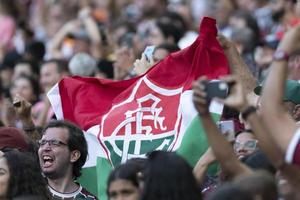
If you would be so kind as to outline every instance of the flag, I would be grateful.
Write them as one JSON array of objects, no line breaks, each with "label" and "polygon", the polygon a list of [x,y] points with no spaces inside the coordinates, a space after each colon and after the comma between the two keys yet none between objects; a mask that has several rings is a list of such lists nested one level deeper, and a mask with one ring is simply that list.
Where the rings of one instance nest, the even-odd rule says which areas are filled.
[{"label": "flag", "polygon": [[[58,119],[66,119],[78,125],[85,133],[86,140],[88,141],[89,155],[83,170],[84,175],[81,179],[81,183],[102,199],[105,199],[105,188],[107,173],[115,166],[131,158],[142,157],[149,151],[158,150],[177,151],[183,143],[185,147],[196,145],[203,145],[207,143],[201,138],[197,141],[190,141],[189,137],[185,137],[186,130],[191,130],[190,126],[197,114],[192,102],[192,82],[202,75],[206,75],[210,79],[216,79],[220,76],[229,73],[228,63],[221,47],[216,39],[217,34],[216,21],[210,18],[204,18],[200,26],[199,36],[192,45],[178,52],[173,53],[154,66],[143,75],[132,79],[115,82],[110,80],[84,77],[67,77],[60,81],[48,94],[52,106]],[[222,110],[222,105],[210,105],[210,111],[219,115]],[[187,158],[188,151],[184,147],[180,154]],[[201,134],[196,131],[193,135]]]}]

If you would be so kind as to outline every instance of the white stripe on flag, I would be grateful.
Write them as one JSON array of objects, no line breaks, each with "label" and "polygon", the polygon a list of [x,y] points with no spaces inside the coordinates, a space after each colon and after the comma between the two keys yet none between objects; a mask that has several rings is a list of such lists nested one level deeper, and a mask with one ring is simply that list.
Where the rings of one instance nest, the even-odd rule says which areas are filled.
[{"label": "white stripe on flag", "polygon": [[84,135],[88,144],[88,158],[84,166],[82,167],[91,167],[96,166],[97,161],[97,157],[105,157],[105,154],[102,147],[99,142],[97,138],[98,132],[99,134],[100,126],[98,125],[96,125],[87,130]]},{"label": "white stripe on flag", "polygon": [[57,119],[60,120],[64,119],[63,115],[61,99],[59,90],[58,83],[51,88],[47,94],[47,96],[51,104]]}]

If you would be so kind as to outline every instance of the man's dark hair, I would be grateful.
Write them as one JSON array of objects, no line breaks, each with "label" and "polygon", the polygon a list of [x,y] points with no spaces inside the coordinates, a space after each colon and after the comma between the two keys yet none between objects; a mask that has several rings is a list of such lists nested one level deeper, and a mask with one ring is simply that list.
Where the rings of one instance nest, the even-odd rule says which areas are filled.
[{"label": "man's dark hair", "polygon": [[39,74],[39,70],[38,63],[33,60],[23,58],[21,59],[20,60],[16,62],[15,66],[20,64],[29,65],[31,70],[33,74]]},{"label": "man's dark hair", "polygon": [[41,173],[40,168],[37,161],[33,158],[31,154],[22,153],[16,150],[11,150],[4,153],[4,158],[6,159],[10,173],[9,184],[7,194],[7,199],[11,199],[15,197],[26,195],[31,195],[38,196],[42,199],[50,199],[49,196],[46,182]]},{"label": "man's dark hair", "polygon": [[178,27],[171,23],[166,23],[158,20],[157,22],[156,20],[156,25],[158,28],[162,33],[165,38],[172,37],[174,41],[175,44],[177,44],[183,35],[183,31]]},{"label": "man's dark hair", "polygon": [[61,120],[54,120],[56,121],[52,121],[44,128],[43,132],[44,134],[46,130],[50,128],[63,128],[67,129],[69,134],[67,144],[70,151],[78,150],[81,154],[79,159],[73,164],[73,173],[74,179],[76,179],[81,176],[81,169],[82,167],[85,163],[87,158],[88,152],[87,142],[86,142],[83,131],[78,127],[72,123],[67,121]]},{"label": "man's dark hair", "polygon": [[188,28],[187,24],[182,16],[176,12],[172,11],[166,11],[159,16],[158,20],[162,22],[172,24],[176,26],[182,33],[184,36],[184,34]]},{"label": "man's dark hair", "polygon": [[169,52],[170,53],[176,52],[180,50],[180,49],[177,44],[174,44],[165,43],[158,45],[155,49],[155,51],[159,49],[163,49]]},{"label": "man's dark hair", "polygon": [[278,194],[276,181],[273,175],[272,175],[266,171],[262,170],[258,170],[256,171],[250,175],[243,175],[238,177],[234,182],[236,184],[240,187],[249,192],[257,197],[257,196],[261,197],[262,200],[274,200],[278,199]]},{"label": "man's dark hair", "polygon": [[14,67],[18,60],[19,61],[21,59],[21,55],[19,54],[15,51],[11,51],[5,54],[3,59],[1,63],[0,64],[0,70],[9,69],[13,70]]},{"label": "man's dark hair", "polygon": [[50,60],[43,61],[40,66],[41,66],[41,69],[43,65],[50,63],[54,63],[56,65],[57,71],[57,72],[61,74],[62,73],[66,71],[68,71],[68,64],[65,60],[61,59],[48,59]]},{"label": "man's dark hair", "polygon": [[272,174],[274,174],[276,173],[276,169],[275,168],[271,163],[264,153],[260,150],[256,150],[256,151],[249,155],[241,159],[242,162],[252,169],[259,170],[265,170]]},{"label": "man's dark hair", "polygon": [[26,44],[25,49],[25,54],[30,57],[33,61],[38,62],[42,61],[46,52],[46,49],[44,44],[42,43],[44,42],[36,41],[31,41],[30,43]]},{"label": "man's dark hair", "polygon": [[235,184],[228,183],[218,188],[208,196],[207,200],[254,200],[254,199],[251,194],[251,193],[243,189],[237,185]]}]

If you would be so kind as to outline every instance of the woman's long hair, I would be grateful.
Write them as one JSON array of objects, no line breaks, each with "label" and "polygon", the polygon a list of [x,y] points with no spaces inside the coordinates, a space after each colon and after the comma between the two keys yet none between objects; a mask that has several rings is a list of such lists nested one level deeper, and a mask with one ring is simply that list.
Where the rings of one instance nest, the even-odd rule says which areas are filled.
[{"label": "woman's long hair", "polygon": [[16,150],[12,150],[4,153],[4,158],[6,159],[8,166],[10,172],[9,185],[7,193],[7,198],[10,199],[21,196],[27,196],[29,195],[38,197],[44,200],[50,199],[46,181],[42,175],[40,170],[39,165],[33,157],[29,154],[20,152]]},{"label": "woman's long hair", "polygon": [[144,187],[142,193],[141,200],[200,200],[202,199],[200,189],[196,183],[195,177],[193,176],[192,169],[184,159],[174,153],[170,152],[158,151],[153,151],[148,157],[143,177],[144,181]]}]

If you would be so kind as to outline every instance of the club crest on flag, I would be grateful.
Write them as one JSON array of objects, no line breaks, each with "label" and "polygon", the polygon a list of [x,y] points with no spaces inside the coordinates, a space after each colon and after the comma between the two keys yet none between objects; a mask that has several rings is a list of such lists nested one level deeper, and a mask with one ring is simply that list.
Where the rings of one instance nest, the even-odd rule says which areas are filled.
[{"label": "club crest on flag", "polygon": [[171,89],[163,88],[153,83],[145,76],[137,82],[128,98],[125,100],[113,106],[111,110],[103,117],[100,130],[98,137],[99,141],[104,149],[107,157],[114,166],[129,159],[137,157],[143,157],[148,152],[154,150],[172,150],[177,140],[179,132],[181,119],[180,100],[182,88]]}]

